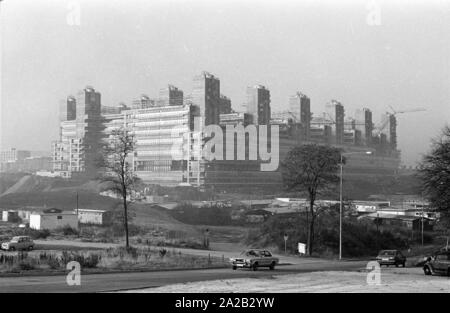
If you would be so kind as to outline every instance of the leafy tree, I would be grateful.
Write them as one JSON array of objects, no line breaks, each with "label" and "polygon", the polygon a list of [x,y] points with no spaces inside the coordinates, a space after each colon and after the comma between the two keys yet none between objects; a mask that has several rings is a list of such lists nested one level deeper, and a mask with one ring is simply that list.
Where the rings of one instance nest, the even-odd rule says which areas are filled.
[{"label": "leafy tree", "polygon": [[450,126],[446,126],[443,130],[441,136],[433,142],[431,150],[428,154],[424,156],[419,168],[419,177],[421,178],[423,190],[424,193],[430,201],[431,205],[441,211],[442,215],[442,223],[449,227],[450,227]]},{"label": "leafy tree", "polygon": [[126,240],[126,248],[129,249],[129,218],[128,205],[134,190],[139,182],[139,180],[134,173],[133,167],[129,159],[134,150],[135,143],[133,135],[125,129],[121,128],[113,131],[108,141],[103,150],[102,164],[105,169],[105,174],[102,180],[110,183],[108,189],[113,191],[122,198],[123,210],[123,222]]},{"label": "leafy tree", "polygon": [[287,155],[285,159],[281,164],[281,171],[284,185],[289,190],[297,191],[302,195],[307,195],[309,202],[309,217],[307,235],[307,251],[310,256],[313,250],[314,234],[314,227],[317,216],[320,210],[314,206],[318,195],[328,191],[337,183],[339,179],[338,172],[341,154],[340,150],[334,147],[311,144],[294,147]]}]

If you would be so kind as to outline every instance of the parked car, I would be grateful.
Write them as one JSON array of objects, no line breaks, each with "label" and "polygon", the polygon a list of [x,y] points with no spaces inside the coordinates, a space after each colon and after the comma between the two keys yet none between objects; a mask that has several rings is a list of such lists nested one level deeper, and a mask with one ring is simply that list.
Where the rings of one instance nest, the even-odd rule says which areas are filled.
[{"label": "parked car", "polygon": [[377,262],[381,265],[379,266],[386,265],[387,267],[390,265],[394,265],[397,267],[401,264],[404,268],[406,264],[406,258],[402,253],[401,251],[397,250],[381,250],[376,258]]},{"label": "parked car", "polygon": [[437,253],[433,256],[432,257],[428,257],[427,262],[424,264],[423,269],[425,275],[441,274],[450,276],[450,251],[442,251]]},{"label": "parked car", "polygon": [[242,268],[247,268],[252,269],[255,271],[260,267],[267,267],[271,270],[274,270],[275,266],[279,263],[279,258],[273,257],[270,252],[266,250],[255,249],[251,249],[245,251],[241,253],[240,257],[236,258],[231,258],[230,261],[232,265],[232,269],[235,270],[239,267]]},{"label": "parked car", "polygon": [[34,243],[32,239],[30,237],[26,236],[14,236],[9,242],[5,242],[1,244],[1,248],[4,250],[12,251],[19,250],[32,250],[34,247]]}]

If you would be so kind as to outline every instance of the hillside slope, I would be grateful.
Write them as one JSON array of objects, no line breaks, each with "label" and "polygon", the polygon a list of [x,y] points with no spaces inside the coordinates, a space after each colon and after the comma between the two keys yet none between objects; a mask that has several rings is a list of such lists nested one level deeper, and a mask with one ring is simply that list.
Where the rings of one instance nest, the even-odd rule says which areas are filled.
[{"label": "hillside slope", "polygon": [[[10,193],[4,195],[0,197],[0,209],[16,209],[28,207],[29,210],[33,210],[33,207],[53,207],[65,210],[72,210],[76,209],[77,201],[77,191],[78,193],[78,204],[79,208],[88,209],[111,210],[120,209],[121,205],[121,201],[108,197],[102,196],[97,193],[75,188],[66,187],[65,190],[53,191],[38,191]],[[147,204],[131,204],[130,211],[134,217],[132,222],[138,225],[159,228],[174,231],[181,233],[185,236],[194,237],[202,235],[194,226],[185,224],[172,217],[167,210],[153,207]]]},{"label": "hillside slope", "polygon": [[27,174],[21,173],[0,173],[0,195],[2,194],[9,188],[18,182],[22,177],[26,175]]},{"label": "hillside slope", "polygon": [[[16,193],[9,193],[0,197],[0,207],[8,208],[35,207],[54,207],[66,210],[72,210],[76,208],[77,196],[77,190],[67,190],[63,192],[59,191],[52,191],[48,192],[42,191],[20,192]],[[84,191],[78,191],[78,203],[80,208],[110,210],[117,206],[119,202],[118,200],[107,197],[101,196],[95,193]]]},{"label": "hillside slope", "polygon": [[7,194],[19,192],[23,190],[30,190],[36,187],[37,183],[37,181],[33,179],[31,175],[27,175],[22,177],[21,177],[18,182],[17,182],[6,190],[5,192],[1,194],[2,196]]}]

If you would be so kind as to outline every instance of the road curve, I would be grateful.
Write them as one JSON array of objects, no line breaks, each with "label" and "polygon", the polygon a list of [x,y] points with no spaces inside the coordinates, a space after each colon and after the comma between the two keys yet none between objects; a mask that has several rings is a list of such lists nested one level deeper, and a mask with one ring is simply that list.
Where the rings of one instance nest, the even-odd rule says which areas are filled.
[{"label": "road curve", "polygon": [[173,284],[199,281],[251,277],[265,277],[273,275],[281,275],[293,273],[300,273],[320,271],[331,271],[356,270],[364,267],[366,262],[361,261],[343,262],[332,261],[328,262],[321,260],[318,262],[307,261],[302,264],[286,265],[280,266],[273,271],[266,269],[261,269],[255,272],[247,270],[213,269],[170,271],[139,272],[129,273],[91,274],[81,276],[81,286],[69,286],[67,285],[65,276],[45,276],[23,277],[4,277],[0,278],[0,293],[18,293],[22,292],[33,293],[80,292],[101,292],[158,287]]}]

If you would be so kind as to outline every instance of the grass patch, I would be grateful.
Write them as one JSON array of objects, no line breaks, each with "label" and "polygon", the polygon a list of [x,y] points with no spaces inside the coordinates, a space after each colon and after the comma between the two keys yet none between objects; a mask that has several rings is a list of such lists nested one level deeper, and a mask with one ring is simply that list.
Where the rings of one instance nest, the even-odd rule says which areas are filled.
[{"label": "grass patch", "polygon": [[39,272],[48,274],[53,273],[65,273],[67,263],[75,261],[80,263],[82,272],[89,273],[116,271],[144,271],[159,270],[182,269],[194,269],[224,267],[229,265],[223,258],[187,255],[173,249],[161,248],[136,248],[132,247],[128,249],[121,247],[102,250],[87,250],[69,251],[67,250],[59,251],[0,253],[0,274],[18,273],[24,275]]}]

